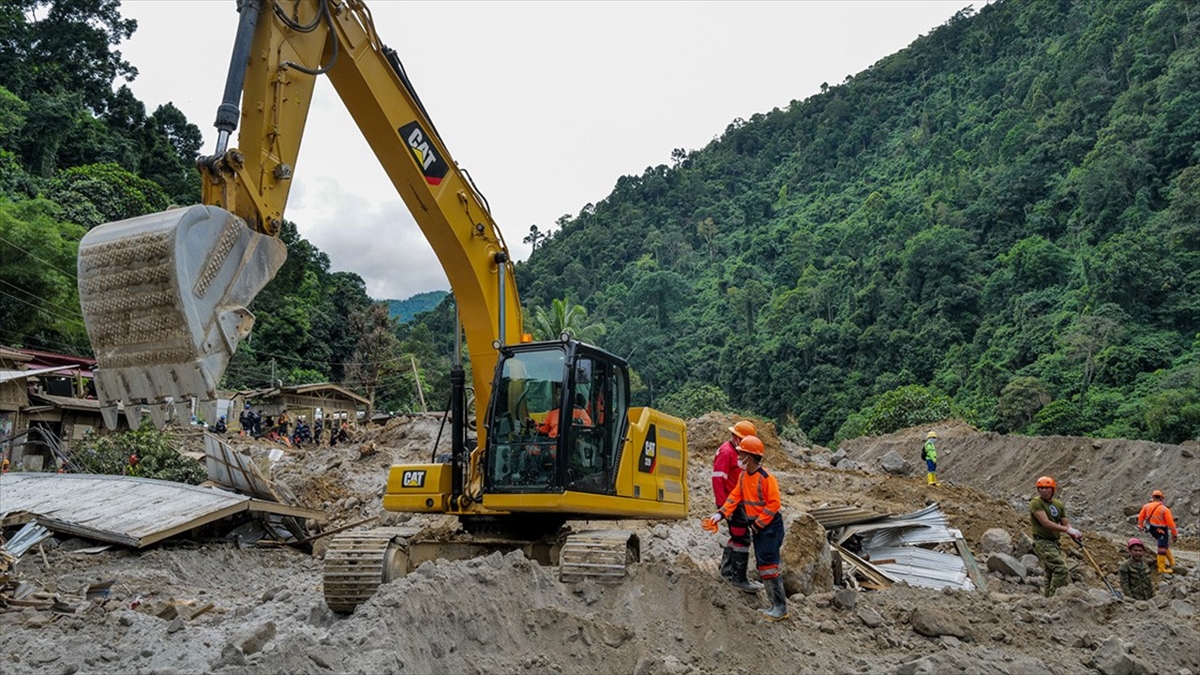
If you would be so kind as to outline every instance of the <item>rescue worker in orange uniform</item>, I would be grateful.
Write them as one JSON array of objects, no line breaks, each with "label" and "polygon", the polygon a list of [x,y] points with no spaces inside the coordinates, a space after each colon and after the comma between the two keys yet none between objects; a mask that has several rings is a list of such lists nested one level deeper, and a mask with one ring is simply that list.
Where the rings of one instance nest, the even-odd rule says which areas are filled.
[{"label": "rescue worker in orange uniform", "polygon": [[737,448],[739,465],[743,472],[721,509],[706,520],[705,527],[714,532],[721,520],[729,519],[731,523],[747,523],[753,539],[757,569],[766,589],[771,607],[759,610],[768,620],[777,621],[788,618],[786,595],[780,575],[780,550],[785,533],[778,480],[761,466],[765,447],[757,436],[746,436],[739,441]]},{"label": "rescue worker in orange uniform", "polygon": [[[712,474],[712,481],[716,507],[721,508],[735,488],[742,473],[738,460],[737,445],[747,436],[756,436],[756,429],[753,423],[743,420],[728,428],[732,435],[731,439],[724,442],[718,449],[714,459]],[[723,553],[720,570],[722,578],[746,592],[755,593],[762,589],[762,585],[748,580],[746,575],[751,541],[747,527],[735,525],[731,520],[728,524],[730,535]]]},{"label": "rescue worker in orange uniform", "polygon": [[1164,493],[1160,490],[1153,490],[1152,495],[1152,500],[1142,507],[1138,515],[1138,528],[1150,533],[1155,539],[1157,544],[1157,569],[1160,574],[1173,574],[1174,559],[1169,547],[1172,537],[1178,539],[1178,530],[1171,511],[1164,503]]},{"label": "rescue worker in orange uniform", "polygon": [[[559,431],[560,414],[558,408],[553,408],[547,412],[542,422],[538,427],[539,432],[551,438],[557,438]],[[574,424],[579,424],[583,426],[594,426],[591,418],[585,408],[577,403],[573,408],[572,416]]]}]

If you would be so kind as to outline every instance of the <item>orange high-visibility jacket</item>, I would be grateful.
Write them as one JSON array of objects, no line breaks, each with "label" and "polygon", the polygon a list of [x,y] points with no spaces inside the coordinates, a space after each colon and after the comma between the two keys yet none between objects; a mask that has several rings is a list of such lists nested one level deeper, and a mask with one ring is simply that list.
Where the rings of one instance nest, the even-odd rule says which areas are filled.
[{"label": "orange high-visibility jacket", "polygon": [[741,503],[744,507],[747,517],[754,519],[753,526],[760,530],[768,526],[780,512],[781,502],[777,479],[761,467],[753,473],[743,472],[736,485],[720,510],[725,518],[729,518]]},{"label": "orange high-visibility jacket", "polygon": [[[551,438],[557,438],[559,430],[559,410],[556,408],[548,411],[541,425],[539,425],[539,431]],[[575,422],[584,426],[593,426],[593,422],[585,409],[578,407],[574,407],[572,415]]]},{"label": "orange high-visibility jacket", "polygon": [[1151,525],[1155,526],[1168,528],[1173,536],[1178,536],[1178,531],[1170,509],[1161,501],[1154,500],[1144,505],[1141,509],[1138,516],[1138,527],[1143,528]]}]

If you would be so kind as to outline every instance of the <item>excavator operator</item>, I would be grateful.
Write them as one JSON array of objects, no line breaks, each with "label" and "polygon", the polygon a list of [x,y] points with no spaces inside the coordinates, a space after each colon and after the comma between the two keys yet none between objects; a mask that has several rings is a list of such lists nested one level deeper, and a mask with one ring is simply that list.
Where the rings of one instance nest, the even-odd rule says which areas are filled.
[{"label": "excavator operator", "polygon": [[[560,414],[558,408],[553,408],[547,412],[543,420],[538,427],[539,432],[551,438],[557,438],[559,431]],[[572,413],[573,423],[589,427],[595,425],[583,404],[581,397],[577,396]],[[559,389],[556,385],[553,399],[559,400]]]}]

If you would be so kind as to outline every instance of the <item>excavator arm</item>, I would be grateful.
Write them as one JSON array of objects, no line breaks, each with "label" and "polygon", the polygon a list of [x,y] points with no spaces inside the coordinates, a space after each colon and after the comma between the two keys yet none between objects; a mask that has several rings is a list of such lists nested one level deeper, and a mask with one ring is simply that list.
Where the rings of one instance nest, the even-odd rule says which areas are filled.
[{"label": "excavator arm", "polygon": [[[123,404],[131,426],[136,427],[145,408],[159,427],[195,396],[208,420],[216,417],[217,384],[239,342],[249,334],[255,318],[245,307],[279,269],[287,254],[278,238],[317,77],[327,76],[433,249],[451,284],[470,355],[476,400],[488,401],[499,345],[519,342],[523,327],[510,254],[484,200],[450,156],[393,51],[381,43],[368,10],[359,0],[239,0],[240,21],[223,102],[218,110],[218,151],[200,161],[203,204],[98,226],[86,235],[80,245],[79,284],[84,318],[98,363],[97,391],[108,427],[116,427],[118,404]],[[356,213],[343,213],[346,228],[354,228]],[[239,148],[226,147],[237,129]]]}]

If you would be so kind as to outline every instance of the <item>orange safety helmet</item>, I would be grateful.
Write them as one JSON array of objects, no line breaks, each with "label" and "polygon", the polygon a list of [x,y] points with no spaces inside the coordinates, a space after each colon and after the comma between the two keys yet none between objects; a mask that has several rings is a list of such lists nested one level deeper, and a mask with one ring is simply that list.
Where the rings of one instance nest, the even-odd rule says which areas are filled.
[{"label": "orange safety helmet", "polygon": [[1036,486],[1039,488],[1043,487],[1047,487],[1057,489],[1056,481],[1052,477],[1048,476],[1042,476],[1037,479]]},{"label": "orange safety helmet", "polygon": [[1152,493],[1152,498],[1164,498],[1164,493],[1160,490],[1154,490]]},{"label": "orange safety helmet", "polygon": [[738,438],[741,439],[752,436],[756,436],[756,428],[754,424],[748,421],[743,420],[728,428],[730,432]]},{"label": "orange safety helmet", "polygon": [[761,458],[764,454],[764,446],[762,441],[757,436],[749,435],[740,440],[737,449],[738,452],[744,452]]},{"label": "orange safety helmet", "polygon": [[1143,542],[1137,538],[1130,538],[1127,543],[1127,549],[1130,550],[1135,546],[1141,547],[1145,549]]}]

